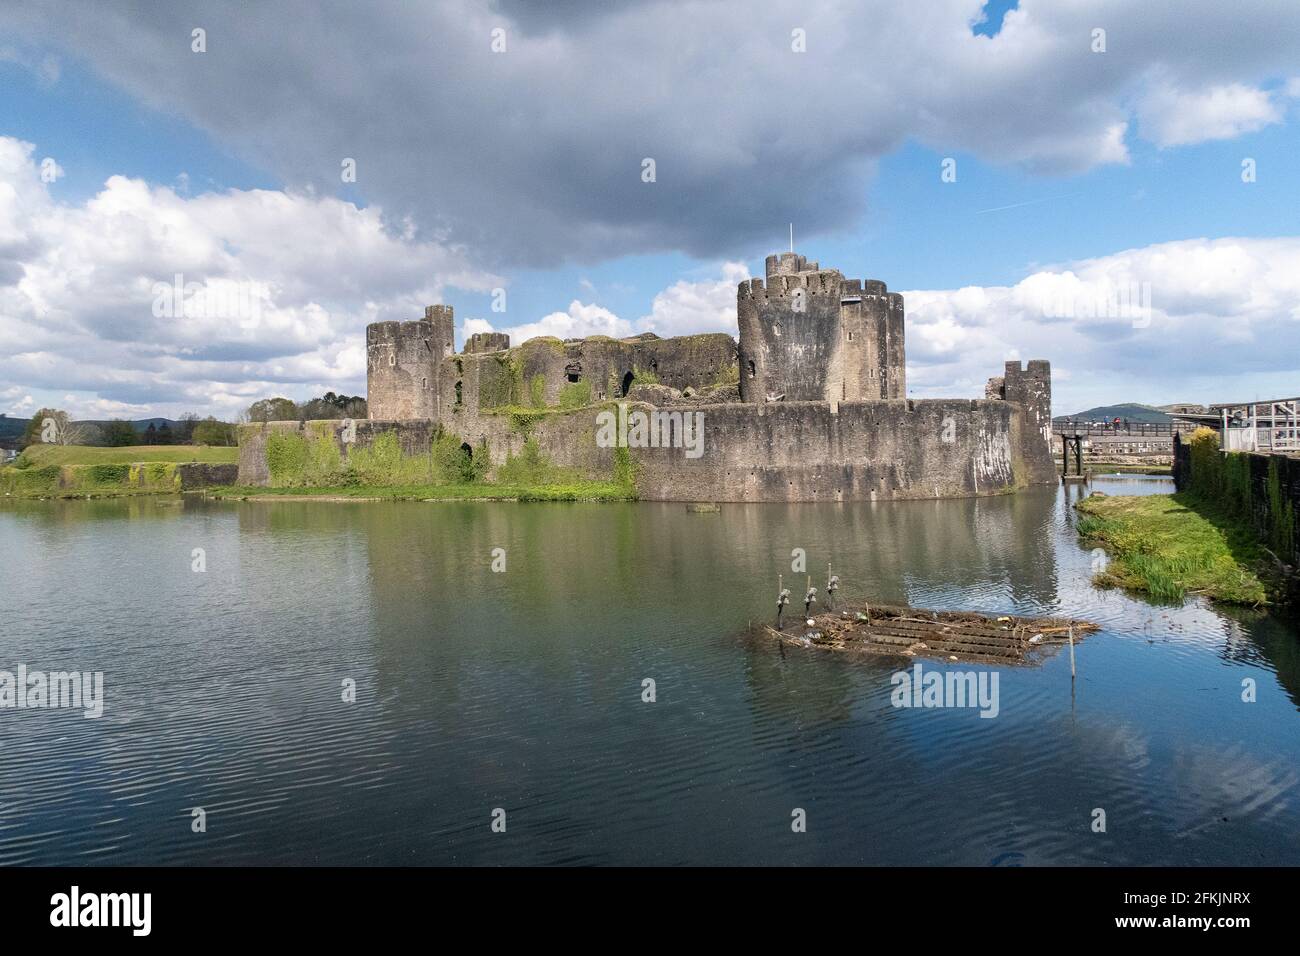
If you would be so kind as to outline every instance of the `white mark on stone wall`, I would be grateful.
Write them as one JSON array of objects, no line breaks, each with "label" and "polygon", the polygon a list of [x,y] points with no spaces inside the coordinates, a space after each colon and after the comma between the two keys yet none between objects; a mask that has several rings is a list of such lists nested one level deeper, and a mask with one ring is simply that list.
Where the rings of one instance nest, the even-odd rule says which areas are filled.
[{"label": "white mark on stone wall", "polygon": [[1009,433],[1005,431],[990,432],[982,427],[977,438],[975,453],[975,474],[977,479],[1003,484],[1010,483],[1012,479],[1011,446]]}]

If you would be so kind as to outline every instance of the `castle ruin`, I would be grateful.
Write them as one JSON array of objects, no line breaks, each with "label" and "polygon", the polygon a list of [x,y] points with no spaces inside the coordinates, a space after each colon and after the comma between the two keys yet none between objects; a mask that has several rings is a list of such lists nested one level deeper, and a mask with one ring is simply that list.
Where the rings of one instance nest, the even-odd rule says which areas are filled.
[{"label": "castle ruin", "polygon": [[[421,321],[372,323],[366,330],[369,422],[356,423],[359,443],[385,431],[397,431],[403,449],[416,454],[438,429],[458,435],[472,454],[489,456],[493,470],[532,439],[551,463],[592,478],[609,477],[617,450],[600,446],[594,425],[598,411],[616,406],[702,412],[704,453],[691,459],[668,447],[630,447],[639,497],[655,500],[840,501],[987,495],[1052,481],[1050,365],[1047,361],[1007,362],[1003,374],[990,380],[983,399],[907,399],[903,297],[878,280],[850,279],[790,251],[766,257],[765,276],[740,282],[737,291],[737,339],[723,332],[667,338],[648,333],[623,339],[601,336],[564,340],[542,336],[512,347],[506,333],[474,333],[456,354],[452,306],[432,304]],[[266,482],[265,434],[297,423],[247,426],[241,452],[241,482]]]}]

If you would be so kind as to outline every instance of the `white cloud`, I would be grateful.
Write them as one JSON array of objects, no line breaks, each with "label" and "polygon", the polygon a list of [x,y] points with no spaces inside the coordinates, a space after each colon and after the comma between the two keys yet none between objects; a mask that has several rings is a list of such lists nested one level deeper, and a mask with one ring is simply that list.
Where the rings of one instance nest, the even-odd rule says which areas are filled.
[{"label": "white cloud", "polygon": [[[38,402],[57,401],[77,415],[202,412],[231,415],[256,398],[280,392],[300,399],[324,390],[365,391],[364,325],[373,320],[418,318],[427,303],[441,301],[446,285],[485,291],[502,280],[470,265],[461,252],[386,229],[382,210],[304,194],[256,190],[182,197],[172,190],[116,175],[82,205],[57,204],[41,180],[33,144],[0,136],[0,386],[4,395],[35,394]],[[180,297],[170,292],[177,281],[183,285]]]},{"label": "white cloud", "polygon": [[680,281],[655,295],[649,315],[642,317],[640,324],[644,329],[666,337],[676,335],[718,331],[736,335],[736,286],[750,277],[748,267],[742,262],[725,262],[721,268],[721,274],[717,279],[697,282]]},{"label": "white cloud", "polygon": [[1285,111],[1270,92],[1239,83],[1214,86],[1197,90],[1182,90],[1165,82],[1153,87],[1138,106],[1143,133],[1158,145],[1165,147],[1193,144],[1211,140],[1230,139],[1282,121]]},{"label": "white cloud", "polygon": [[1055,407],[1062,413],[1121,399],[1163,404],[1179,400],[1208,402],[1300,393],[1300,237],[1197,239],[1164,243],[1041,270],[1010,286],[906,292],[909,390],[919,395],[980,395],[984,380],[1010,358],[1047,358],[1053,362]]},{"label": "white cloud", "polygon": [[[534,322],[508,327],[502,330],[510,334],[512,344],[521,344],[529,339],[540,336],[554,336],[562,339],[601,335],[617,338],[626,337],[634,333],[632,324],[600,306],[573,300],[566,311],[551,313]],[[465,334],[490,330],[491,326],[482,320],[468,320],[465,324]]]}]

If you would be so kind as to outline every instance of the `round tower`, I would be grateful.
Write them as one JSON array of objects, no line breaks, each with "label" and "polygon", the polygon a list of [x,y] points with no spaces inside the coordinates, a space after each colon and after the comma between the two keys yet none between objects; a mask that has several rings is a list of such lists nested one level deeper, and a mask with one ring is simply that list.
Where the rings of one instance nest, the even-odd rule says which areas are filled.
[{"label": "round tower", "polygon": [[766,257],[766,280],[752,279],[739,285],[737,299],[741,399],[745,402],[798,401],[822,401],[828,398],[828,385],[839,350],[838,333],[842,275],[836,270],[821,270],[818,264],[792,252]]},{"label": "round tower", "polygon": [[435,305],[426,307],[426,319],[406,322],[380,322],[367,325],[367,357],[368,417],[373,420],[439,420],[439,387],[442,360],[452,353],[454,329],[453,311],[450,306]]}]

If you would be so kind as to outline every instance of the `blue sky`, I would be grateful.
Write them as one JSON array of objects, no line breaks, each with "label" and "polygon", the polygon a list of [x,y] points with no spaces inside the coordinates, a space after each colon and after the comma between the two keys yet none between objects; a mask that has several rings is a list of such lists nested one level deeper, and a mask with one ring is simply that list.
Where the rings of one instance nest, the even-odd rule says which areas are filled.
[{"label": "blue sky", "polygon": [[[0,403],[19,415],[34,402],[71,404],[84,413],[167,414],[189,407],[226,413],[268,390],[303,398],[323,388],[358,389],[356,347],[367,319],[417,317],[422,295],[434,288],[459,314],[504,328],[548,328],[548,317],[570,310],[565,328],[604,332],[588,320],[636,330],[674,285],[685,283],[683,297],[724,306],[732,261],[759,275],[764,254],[785,248],[792,217],[798,251],[853,276],[884,279],[892,289],[927,293],[909,301],[909,373],[920,394],[968,394],[988,364],[1055,341],[1051,334],[995,342],[996,315],[972,317],[957,291],[974,286],[994,297],[1040,272],[1138,275],[1117,254],[1175,243],[1197,276],[1200,239],[1246,284],[1222,239],[1279,240],[1249,248],[1262,277],[1286,272],[1300,201],[1295,165],[1298,62],[1283,40],[1262,41],[1252,62],[1249,37],[1222,39],[1222,63],[1199,59],[1191,15],[1187,41],[1142,21],[1141,5],[1108,4],[1112,51],[1088,58],[1086,19],[1072,23],[1046,4],[989,4],[982,23],[976,4],[944,0],[966,41],[917,25],[907,67],[951,91],[877,88],[886,81],[864,72],[862,110],[830,71],[796,74],[825,97],[845,90],[840,147],[788,148],[788,131],[744,127],[691,126],[690,83],[677,94],[627,93],[608,115],[646,118],[628,134],[627,159],[659,151],[663,191],[637,193],[605,178],[621,131],[571,149],[573,139],[611,123],[600,100],[573,104],[568,117],[542,118],[523,84],[483,94],[484,105],[462,126],[439,98],[404,114],[398,89],[353,96],[325,58],[294,74],[295,51],[284,48],[284,76],[262,78],[236,56],[256,61],[252,38],[231,39],[237,23],[214,23],[211,59],[196,61],[184,47],[190,22],[136,24],[115,44],[113,22],[61,36],[22,18],[0,26],[0,136],[32,145],[30,162],[54,156],[64,175],[42,188],[50,205],[99,222],[110,176],[143,181],[156,207],[171,189],[185,202],[216,194],[247,213],[252,189],[295,198],[284,241],[309,244],[323,237],[295,233],[301,219],[333,216],[328,198],[377,214],[405,264],[359,272],[328,268],[339,287],[311,295],[312,269],[242,257],[245,246],[266,240],[225,225],[235,214],[199,204],[202,234],[247,281],[301,287],[297,302],[267,301],[286,313],[276,334],[242,334],[218,349],[181,337],[160,347],[146,387],[105,352],[103,370],[62,387],[52,379],[61,357],[38,347],[0,369]],[[1238,366],[1196,366],[1189,354],[1166,356],[1156,339],[1247,321],[1206,290],[1191,304],[1161,265],[1170,256],[1142,254],[1155,283],[1152,301],[1178,303],[1139,344],[1158,374],[1124,362],[1108,369],[1098,328],[1074,328],[1091,355],[1062,345],[1057,402],[1218,400],[1231,388],[1297,390],[1294,361],[1259,361],[1251,351],[1292,352],[1296,305],[1285,287],[1270,290],[1267,315],[1251,314],[1248,325],[1271,344],[1236,340]],[[633,4],[580,21],[520,24],[521,43],[560,38],[592,57],[588,33],[632,37],[652,11]],[[102,342],[129,343],[135,323],[65,310],[60,320]],[[173,84],[148,71],[149,49],[158,42],[176,58],[170,77],[200,61],[210,73]],[[532,122],[525,165],[511,167],[523,142],[494,139],[497,126]],[[349,150],[362,154],[358,184],[341,183],[330,172]],[[946,74],[974,58],[984,99]],[[472,57],[454,103],[474,98],[484,67]],[[172,273],[156,252],[121,287]],[[491,290],[502,283],[509,291],[509,321],[490,312]],[[48,302],[30,293],[10,319],[18,327],[23,305],[50,321]],[[817,52],[819,14],[794,7],[809,26],[809,53]],[[316,349],[307,324],[323,310],[331,315]],[[663,328],[692,332],[689,310]],[[944,159],[956,159],[956,182],[939,178]],[[1257,181],[1242,182],[1244,158],[1256,162]],[[47,209],[44,228],[72,228]],[[338,43],[363,42],[341,22]],[[671,130],[662,143],[647,137],[646,128]],[[514,26],[500,11],[482,22]],[[1132,351],[1131,329],[1113,344]],[[1248,283],[1224,296],[1251,297]],[[1286,5],[1259,9],[1285,19]],[[890,104],[915,99],[895,116]]]}]

